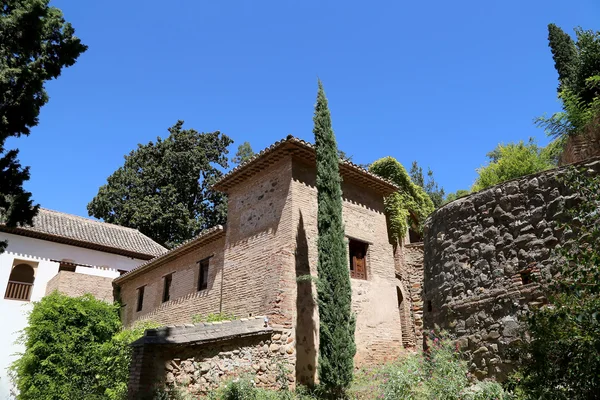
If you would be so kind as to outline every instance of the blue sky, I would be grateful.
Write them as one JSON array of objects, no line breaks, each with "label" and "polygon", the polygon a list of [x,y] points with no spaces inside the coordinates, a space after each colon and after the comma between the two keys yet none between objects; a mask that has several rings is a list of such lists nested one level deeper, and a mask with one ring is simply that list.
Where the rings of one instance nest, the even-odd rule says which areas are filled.
[{"label": "blue sky", "polygon": [[448,192],[470,187],[475,178],[475,169],[486,162],[485,154],[501,142],[524,140],[531,136],[546,145],[544,133],[533,125],[534,116],[557,111],[556,74],[547,44],[547,23],[554,22],[570,33],[575,26],[599,30],[600,4],[597,0],[415,1],[331,1],[327,0],[229,1],[91,1],[58,0],[50,2],[61,9],[89,50],[57,80],[46,85],[51,99],[41,112],[40,123],[29,136],[9,141],[9,145],[19,147],[21,163],[31,166],[31,179],[26,186],[43,207],[86,216],[86,207],[106,178],[123,163],[123,156],[140,144],[167,134],[167,128],[182,118],[188,127],[201,131],[221,130],[236,141],[232,148],[247,140],[257,151],[290,134],[312,141],[312,118],[318,76],[324,81],[339,147],[360,164],[391,154],[409,168],[413,160],[432,168],[438,181]]}]

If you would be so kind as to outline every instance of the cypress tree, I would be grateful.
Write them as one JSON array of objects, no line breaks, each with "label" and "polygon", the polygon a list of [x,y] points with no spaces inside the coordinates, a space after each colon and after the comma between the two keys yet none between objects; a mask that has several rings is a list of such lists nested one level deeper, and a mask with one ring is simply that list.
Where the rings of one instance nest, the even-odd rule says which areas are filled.
[{"label": "cypress tree", "polygon": [[356,350],[354,338],[355,320],[351,310],[351,286],[347,260],[347,254],[342,217],[342,202],[341,179],[339,172],[339,162],[337,145],[331,124],[331,118],[322,84],[319,79],[317,101],[313,120],[316,152],[318,203],[318,277],[317,290],[320,322],[319,331],[319,356],[318,369],[320,382],[328,395],[334,398],[341,398],[352,381],[354,365],[353,360]]},{"label": "cypress tree", "polygon": [[549,44],[555,64],[555,68],[559,75],[559,83],[558,90],[559,92],[566,87],[570,87],[576,84],[578,64],[578,54],[576,46],[572,38],[558,26],[554,24],[548,24],[548,38]]}]

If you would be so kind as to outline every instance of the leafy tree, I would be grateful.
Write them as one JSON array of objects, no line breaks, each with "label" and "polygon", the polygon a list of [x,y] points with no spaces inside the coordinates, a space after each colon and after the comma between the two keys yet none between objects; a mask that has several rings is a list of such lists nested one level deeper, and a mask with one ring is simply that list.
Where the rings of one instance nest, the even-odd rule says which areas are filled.
[{"label": "leafy tree", "polygon": [[588,172],[585,168],[578,170],[573,168],[565,176],[564,183],[570,192],[577,194],[579,200],[566,202],[566,217],[562,226],[564,240],[555,252],[555,263],[546,293],[550,305],[533,311],[527,320],[531,340],[525,347],[524,364],[520,386],[528,399],[596,399],[600,391],[600,313],[600,217],[598,206],[600,202],[600,176]]},{"label": "leafy tree", "polygon": [[318,365],[319,379],[329,396],[336,398],[342,397],[352,381],[354,364],[353,360],[356,350],[354,338],[355,326],[355,319],[351,309],[351,289],[350,276],[347,265],[347,255],[342,217],[342,202],[341,179],[339,172],[339,162],[337,145],[331,123],[331,118],[327,100],[320,79],[314,117],[314,128],[317,169],[318,213],[318,280],[317,289],[319,309],[319,360]]},{"label": "leafy tree", "polygon": [[560,92],[564,86],[571,86],[576,82],[578,58],[578,52],[575,43],[571,37],[559,27],[552,23],[548,25],[548,39],[552,54],[555,64],[555,68],[559,75],[559,82],[558,91]]},{"label": "leafy tree", "polygon": [[230,138],[218,131],[211,133],[200,133],[192,129],[182,129],[183,121],[179,121],[169,129],[170,137],[141,145],[125,157],[125,164],[110,176],[107,183],[100,188],[98,194],[88,205],[88,211],[90,215],[108,222],[135,228],[167,247],[171,247],[191,238],[204,229],[226,221],[227,203],[224,195],[210,189],[222,173],[216,166],[227,168],[227,147],[233,142]]},{"label": "leafy tree", "polygon": [[118,313],[118,306],[105,303],[88,295],[78,298],[72,298],[55,292],[35,304],[28,318],[28,324],[21,339],[25,347],[25,351],[20,358],[13,363],[11,371],[15,381],[19,400],[41,400],[104,399],[105,390],[98,377],[103,375],[105,366],[102,360],[102,348],[120,329],[121,325]]},{"label": "leafy tree", "polygon": [[478,176],[472,188],[472,191],[478,191],[508,180],[549,169],[555,166],[552,162],[552,156],[543,148],[538,146],[531,137],[528,143],[521,141],[518,143],[500,144],[486,156],[490,159],[489,165],[477,169]]},{"label": "leafy tree", "polygon": [[247,141],[238,146],[238,149],[234,157],[232,157],[231,162],[238,165],[243,163],[254,157],[255,153],[252,148],[249,142]]},{"label": "leafy tree", "polygon": [[459,198],[466,196],[470,194],[470,192],[471,191],[467,190],[460,189],[453,193],[449,193],[444,201],[444,205]]},{"label": "leafy tree", "polygon": [[386,157],[373,162],[370,167],[369,171],[391,181],[400,187],[399,191],[389,196],[385,200],[385,207],[389,225],[390,237],[392,241],[397,242],[401,240],[407,232],[410,225],[418,232],[422,232],[422,224],[430,213],[434,211],[435,207],[430,198],[422,187],[415,184],[411,179],[405,168],[395,159],[391,157]]},{"label": "leafy tree", "polygon": [[[22,167],[18,159],[18,150],[9,150],[4,147],[7,138],[29,135],[31,128],[37,125],[41,107],[47,103],[48,96],[44,88],[45,82],[57,78],[63,68],[73,65],[80,54],[88,48],[75,36],[73,26],[64,20],[62,13],[58,8],[48,6],[49,0],[4,0],[0,9],[0,211],[3,223],[12,226],[31,224],[33,217],[37,214],[38,206],[34,206],[31,197],[31,193],[23,189],[23,183],[30,178],[29,167]],[[0,252],[6,248],[6,242],[0,242]]]},{"label": "leafy tree", "polygon": [[436,209],[442,205],[444,201],[445,192],[443,188],[440,188],[438,184],[435,180],[433,175],[433,171],[429,168],[427,174],[427,179],[426,183],[423,174],[423,169],[418,165],[417,161],[413,161],[413,163],[410,171],[410,175],[413,182],[417,185],[423,188],[428,195],[432,201]]}]

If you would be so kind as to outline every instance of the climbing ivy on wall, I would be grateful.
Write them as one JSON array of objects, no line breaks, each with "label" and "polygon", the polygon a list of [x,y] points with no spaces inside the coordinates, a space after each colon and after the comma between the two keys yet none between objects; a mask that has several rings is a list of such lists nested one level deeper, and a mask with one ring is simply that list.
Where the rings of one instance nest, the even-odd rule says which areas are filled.
[{"label": "climbing ivy on wall", "polygon": [[[433,203],[423,188],[413,183],[408,173],[401,163],[392,157],[386,157],[376,161],[370,166],[369,171],[391,181],[400,187],[399,191],[389,196],[385,200],[385,209],[388,220],[390,234],[390,238],[397,241],[401,240],[406,234],[410,224],[421,234],[424,220],[435,208]],[[412,218],[416,220],[415,224],[410,223]]]}]

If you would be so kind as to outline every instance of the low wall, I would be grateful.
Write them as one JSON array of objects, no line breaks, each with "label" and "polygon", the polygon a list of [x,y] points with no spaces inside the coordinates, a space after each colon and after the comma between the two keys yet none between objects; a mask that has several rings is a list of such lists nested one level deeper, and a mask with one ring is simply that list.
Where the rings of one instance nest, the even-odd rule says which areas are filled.
[{"label": "low wall", "polygon": [[[576,196],[569,193],[558,178],[565,173],[565,168],[559,168],[504,183],[457,200],[437,210],[426,220],[424,236],[425,251],[424,272],[424,329],[444,329],[457,338],[460,346],[470,358],[471,369],[479,378],[492,377],[502,380],[514,366],[506,351],[515,340],[519,340],[522,317],[531,307],[542,304],[545,300],[540,290],[540,284],[553,276],[553,248],[566,238],[557,223],[565,218],[565,209],[576,202]],[[600,169],[600,160],[584,164],[596,174]]]},{"label": "low wall", "polygon": [[56,290],[70,297],[78,297],[88,293],[101,300],[111,303],[113,302],[113,288],[112,284],[113,278],[99,276],[67,271],[60,271],[47,283],[46,290],[46,296]]},{"label": "low wall", "polygon": [[216,389],[224,381],[242,376],[252,378],[258,387],[279,388],[284,384],[294,387],[295,375],[295,344],[290,331],[267,326],[264,321],[264,316],[242,320],[167,327],[147,330],[144,337],[133,343],[134,352],[130,368],[129,399],[139,399],[149,395],[156,386],[176,387],[196,396],[204,395],[210,390]]}]

